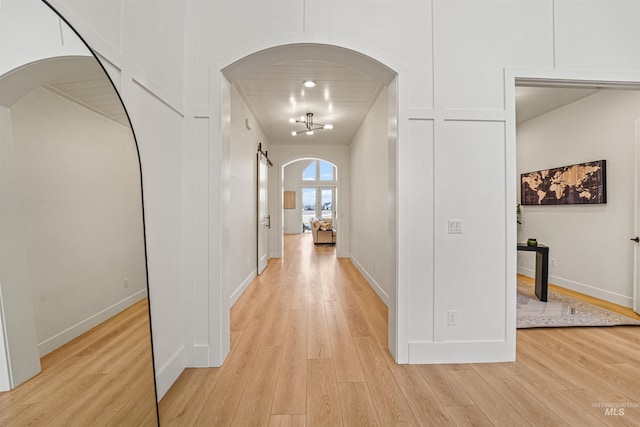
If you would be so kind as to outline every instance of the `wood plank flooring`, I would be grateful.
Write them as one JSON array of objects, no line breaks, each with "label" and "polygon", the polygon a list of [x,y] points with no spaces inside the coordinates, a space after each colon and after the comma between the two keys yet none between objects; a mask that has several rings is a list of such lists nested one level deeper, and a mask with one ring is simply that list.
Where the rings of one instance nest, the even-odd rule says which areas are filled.
[{"label": "wood plank flooring", "polygon": [[144,299],[63,346],[41,358],[42,372],[12,391],[0,393],[0,426],[157,426],[157,421],[149,329],[148,302]]},{"label": "wood plank flooring", "polygon": [[160,402],[161,426],[354,426],[393,426],[397,425],[432,426],[563,426],[640,426],[640,327],[530,329],[517,331],[517,362],[498,364],[428,365],[396,365],[387,350],[387,311],[384,305],[349,260],[335,258],[335,248],[315,247],[309,234],[285,236],[285,258],[271,261],[263,274],[255,280],[234,306],[231,313],[232,350],[222,368],[187,369]]}]

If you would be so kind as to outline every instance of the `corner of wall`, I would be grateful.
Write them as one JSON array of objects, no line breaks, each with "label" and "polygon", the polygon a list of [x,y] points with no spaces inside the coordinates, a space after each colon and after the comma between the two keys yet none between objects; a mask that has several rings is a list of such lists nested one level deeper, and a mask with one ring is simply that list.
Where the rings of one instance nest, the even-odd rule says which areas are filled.
[{"label": "corner of wall", "polygon": [[385,292],[383,288],[373,277],[352,254],[349,257],[352,262],[360,272],[367,281],[371,287],[381,299],[387,307],[389,307],[390,299],[389,295]]},{"label": "corner of wall", "polygon": [[183,371],[185,366],[187,366],[185,358],[186,350],[183,344],[168,360],[164,365],[156,369],[156,389],[158,402],[161,400]]}]

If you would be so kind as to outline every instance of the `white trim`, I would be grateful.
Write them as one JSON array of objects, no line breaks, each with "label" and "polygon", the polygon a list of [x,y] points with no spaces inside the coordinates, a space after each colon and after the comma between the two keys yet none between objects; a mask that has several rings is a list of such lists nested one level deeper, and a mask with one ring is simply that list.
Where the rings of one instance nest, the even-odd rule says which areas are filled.
[{"label": "white trim", "polygon": [[183,344],[169,359],[162,367],[156,369],[156,387],[158,399],[165,395],[166,393],[175,382],[184,369],[185,364],[184,359],[185,351],[185,347]]},{"label": "white trim", "polygon": [[145,289],[139,291],[132,295],[79,322],[72,326],[38,344],[40,356],[43,356],[65,344],[119,313],[147,296],[146,286]]},{"label": "white trim", "polygon": [[230,305],[225,301],[223,291],[230,280],[230,266],[228,249],[230,241],[230,202],[230,150],[231,84],[219,67],[211,65],[209,74],[211,99],[220,99],[219,104],[212,104],[209,123],[209,157],[207,167],[209,182],[208,193],[209,215],[207,219],[208,229],[209,260],[208,267],[208,294],[209,342],[210,348],[209,367],[220,367],[230,352]]},{"label": "white trim", "polygon": [[515,361],[515,347],[507,340],[504,341],[499,340],[495,341],[470,341],[458,342],[454,341],[446,342],[409,342],[409,364],[436,364],[459,363],[480,363],[511,362]]},{"label": "white trim", "polygon": [[194,344],[192,349],[191,360],[188,366],[194,368],[205,368],[209,367],[209,355],[210,349],[209,345],[203,344]]},{"label": "white trim", "polygon": [[251,283],[257,276],[257,269],[254,269],[246,278],[236,289],[230,296],[229,301],[230,307],[233,306]]},{"label": "white trim", "polygon": [[183,118],[185,117],[184,110],[184,106],[176,102],[171,100],[169,95],[160,89],[160,85],[156,83],[150,78],[134,77],[131,78],[131,82],[143,90],[163,104]]},{"label": "white trim", "polygon": [[0,392],[8,391],[11,390],[12,378],[12,373],[10,365],[8,343],[6,339],[7,332],[6,329],[6,322],[4,312],[2,294],[2,286],[0,286]]},{"label": "white trim", "polygon": [[517,80],[518,83],[529,85],[535,84],[542,85],[548,82],[548,85],[558,85],[567,86],[579,84],[584,85],[585,84],[603,86],[613,84],[620,88],[628,87],[637,89],[638,83],[640,83],[640,72],[628,72],[593,70],[563,70],[544,68],[526,69],[528,68],[513,68],[507,67],[505,70],[505,84],[513,83]]}]

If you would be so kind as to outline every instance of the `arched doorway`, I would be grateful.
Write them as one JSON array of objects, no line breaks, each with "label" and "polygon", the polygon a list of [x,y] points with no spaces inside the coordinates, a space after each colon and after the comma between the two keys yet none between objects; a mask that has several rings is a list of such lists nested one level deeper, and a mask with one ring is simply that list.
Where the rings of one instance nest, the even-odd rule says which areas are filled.
[{"label": "arched doorway", "polygon": [[[339,171],[337,166],[329,161],[319,158],[303,158],[288,162],[281,167],[281,176],[283,200],[281,213],[282,223],[282,229],[281,236],[285,234],[310,233],[315,244],[327,244],[336,246],[341,239],[338,239],[340,226],[339,213],[341,209],[339,200],[340,188]],[[312,226],[315,219],[329,223],[334,231],[328,240],[322,233],[318,240],[318,230]]]},{"label": "arched doorway", "polygon": [[[214,172],[210,195],[215,199],[222,194],[220,210],[209,219],[209,229],[213,231],[209,238],[211,244],[219,240],[233,244],[236,239],[231,233],[229,225],[234,217],[229,201],[233,196],[232,172],[229,166],[229,154],[232,148],[231,129],[239,119],[250,132],[253,124],[244,117],[234,117],[231,100],[241,81],[262,68],[294,62],[321,61],[353,70],[377,82],[376,90],[364,103],[367,108],[347,137],[343,136],[342,159],[339,163],[346,166],[340,178],[348,175],[349,157],[348,143],[381,93],[385,92],[383,127],[384,148],[377,151],[384,154],[384,184],[374,188],[380,198],[377,208],[382,212],[377,223],[377,239],[384,238],[385,250],[381,263],[385,264],[384,283],[388,288],[384,298],[389,308],[389,343],[392,354],[396,355],[398,343],[396,298],[397,280],[397,208],[396,183],[398,103],[397,74],[385,65],[360,53],[337,46],[304,43],[279,46],[253,53],[221,69],[221,73],[212,72],[212,97],[222,98],[220,113],[222,118],[219,124],[213,123],[210,132],[214,139],[217,134],[220,138],[220,151],[212,152],[209,158],[209,169]],[[233,259],[228,255],[233,252],[215,249],[210,255],[209,269],[211,277],[220,277],[221,294],[214,289],[209,295],[219,295],[210,300],[209,311],[211,320],[209,333],[212,350],[209,354],[209,364],[220,365],[229,350],[229,331],[228,314],[237,292],[231,280]],[[290,129],[279,133],[268,141],[256,141],[269,150],[269,157],[279,166],[295,159],[326,156],[332,149],[329,142],[293,145],[284,143],[291,133]],[[272,224],[277,224],[269,238],[272,243],[271,254],[279,254],[282,250],[282,211],[283,197],[281,177],[272,176],[269,200],[273,202],[270,212],[279,212],[280,218],[272,218]],[[341,235],[338,241],[337,255],[349,256],[348,246],[340,243],[348,242],[350,215],[344,212],[350,204],[339,202]],[[278,122],[289,122],[288,117],[279,117],[272,123],[258,116],[256,121],[266,129]],[[338,199],[348,200],[349,185],[342,181],[342,191],[338,190]],[[300,103],[292,96],[286,99],[294,107]],[[243,101],[250,102],[252,94],[243,93]],[[270,99],[265,92],[261,94],[263,100]],[[255,112],[258,108],[246,107],[247,111]],[[274,88],[283,86],[273,81]]]}]

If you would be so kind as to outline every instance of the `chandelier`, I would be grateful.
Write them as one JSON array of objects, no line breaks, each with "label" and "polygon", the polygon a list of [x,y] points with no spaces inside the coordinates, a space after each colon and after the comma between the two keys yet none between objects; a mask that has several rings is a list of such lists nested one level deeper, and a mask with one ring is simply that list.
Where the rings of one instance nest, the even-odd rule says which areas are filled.
[{"label": "chandelier", "polygon": [[313,113],[308,112],[305,116],[301,116],[300,119],[289,119],[289,123],[300,123],[304,124],[306,129],[299,131],[293,131],[291,136],[295,136],[302,133],[306,133],[308,135],[313,135],[315,130],[332,129],[334,125],[328,124],[314,123],[313,117]]}]

